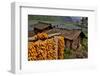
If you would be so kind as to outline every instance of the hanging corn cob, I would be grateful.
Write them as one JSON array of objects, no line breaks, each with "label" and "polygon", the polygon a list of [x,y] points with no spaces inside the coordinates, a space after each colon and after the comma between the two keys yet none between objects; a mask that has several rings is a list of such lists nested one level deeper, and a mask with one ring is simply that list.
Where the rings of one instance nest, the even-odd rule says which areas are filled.
[{"label": "hanging corn cob", "polygon": [[64,37],[63,36],[59,36],[58,39],[58,59],[63,59],[64,57],[64,46],[65,48]]}]

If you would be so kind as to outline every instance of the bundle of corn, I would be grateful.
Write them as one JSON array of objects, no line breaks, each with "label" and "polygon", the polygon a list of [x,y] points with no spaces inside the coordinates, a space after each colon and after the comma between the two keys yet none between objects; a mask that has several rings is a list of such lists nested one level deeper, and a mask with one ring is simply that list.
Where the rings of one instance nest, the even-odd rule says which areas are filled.
[{"label": "bundle of corn", "polygon": [[47,55],[46,52],[47,54],[46,49],[46,41],[43,41],[39,40],[35,42],[29,42],[28,48],[29,46],[28,51],[28,58],[29,62],[31,60],[45,60]]},{"label": "bundle of corn", "polygon": [[63,36],[58,36],[58,59],[63,59],[64,57],[64,49],[65,45],[64,38]]},{"label": "bundle of corn", "polygon": [[35,42],[29,42],[28,48],[29,46],[28,51],[28,58],[29,62],[31,60],[44,60],[48,59],[51,60],[59,58],[58,57],[57,53],[58,49],[57,50],[57,45],[53,38],[49,39],[43,40],[39,40]]},{"label": "bundle of corn", "polygon": [[37,39],[42,39],[40,40],[44,39],[47,39],[48,38],[48,34],[41,32],[43,33],[38,33],[37,35]]},{"label": "bundle of corn", "polygon": [[49,39],[46,40],[47,44],[47,59],[51,60],[59,58],[58,57],[57,52],[58,54],[57,50],[58,52],[57,44],[56,40],[53,38]]},{"label": "bundle of corn", "polygon": [[44,32],[40,33],[39,33],[33,36],[28,38],[28,41],[32,41],[39,40],[44,40],[48,38],[48,34],[46,33],[42,33]]},{"label": "bundle of corn", "polygon": [[36,50],[34,42],[28,42],[28,58],[29,62],[31,60],[36,60],[38,58],[36,56],[38,55]]},{"label": "bundle of corn", "polygon": [[35,45],[37,53],[37,60],[45,60],[47,57],[46,46],[47,48],[46,44],[47,46],[46,41],[39,40],[35,42]]}]

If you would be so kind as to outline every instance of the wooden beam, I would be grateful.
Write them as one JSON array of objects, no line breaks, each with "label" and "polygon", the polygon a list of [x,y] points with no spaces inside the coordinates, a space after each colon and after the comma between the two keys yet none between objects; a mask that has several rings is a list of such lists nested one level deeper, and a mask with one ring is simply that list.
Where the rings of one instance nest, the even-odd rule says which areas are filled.
[{"label": "wooden beam", "polygon": [[[29,42],[30,41],[34,41],[37,40],[37,35],[36,35],[32,37],[28,37]],[[50,34],[49,33],[48,38],[55,36],[61,35],[61,33],[55,33],[54,34]]]}]

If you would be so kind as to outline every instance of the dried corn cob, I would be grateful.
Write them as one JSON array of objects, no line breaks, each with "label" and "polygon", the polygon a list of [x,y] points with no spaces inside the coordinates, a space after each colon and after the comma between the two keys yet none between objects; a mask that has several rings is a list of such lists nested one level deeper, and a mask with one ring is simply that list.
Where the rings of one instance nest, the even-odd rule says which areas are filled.
[{"label": "dried corn cob", "polygon": [[64,57],[64,49],[65,45],[64,41],[64,37],[60,36],[58,38],[58,57],[59,59],[63,59]]}]

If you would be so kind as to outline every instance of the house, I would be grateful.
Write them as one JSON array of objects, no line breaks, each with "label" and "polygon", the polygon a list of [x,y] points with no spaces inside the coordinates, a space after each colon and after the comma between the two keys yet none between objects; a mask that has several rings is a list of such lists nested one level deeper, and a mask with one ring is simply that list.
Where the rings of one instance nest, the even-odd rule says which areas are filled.
[{"label": "house", "polygon": [[49,34],[54,33],[58,33],[56,32],[61,33],[62,36],[64,36],[65,45],[65,49],[66,48],[74,49],[74,50],[78,48],[80,46],[81,42],[81,38],[85,36],[82,32],[81,30],[76,30],[78,29],[73,30],[59,29],[53,28],[55,29],[52,29],[45,32]]},{"label": "house", "polygon": [[37,35],[38,32],[42,32],[47,30],[52,29],[51,24],[50,23],[40,22],[36,23],[38,24],[34,24],[34,31]]},{"label": "house", "polygon": [[65,41],[65,46],[66,48],[70,48],[75,50],[76,49],[80,46],[81,40],[81,31],[79,30],[69,30],[71,31],[66,31],[66,33],[63,33],[63,34]]}]

